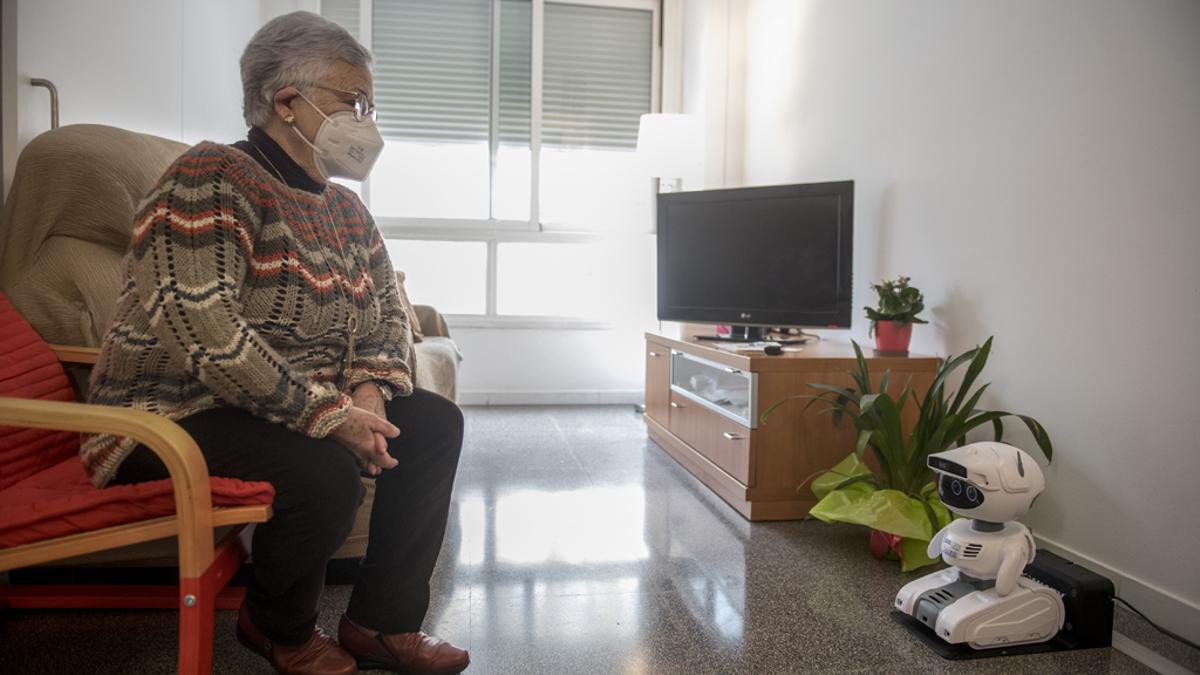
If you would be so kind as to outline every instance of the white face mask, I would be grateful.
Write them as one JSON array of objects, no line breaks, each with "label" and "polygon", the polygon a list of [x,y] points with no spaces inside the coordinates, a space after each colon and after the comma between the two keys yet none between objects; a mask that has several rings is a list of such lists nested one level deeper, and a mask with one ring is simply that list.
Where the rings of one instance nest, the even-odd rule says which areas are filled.
[{"label": "white face mask", "polygon": [[384,147],[384,141],[373,120],[368,117],[358,121],[352,111],[340,111],[329,117],[304,96],[299,95],[325,118],[311,143],[295,126],[291,127],[302,140],[313,149],[316,166],[323,178],[339,177],[357,181],[363,181],[369,174]]}]

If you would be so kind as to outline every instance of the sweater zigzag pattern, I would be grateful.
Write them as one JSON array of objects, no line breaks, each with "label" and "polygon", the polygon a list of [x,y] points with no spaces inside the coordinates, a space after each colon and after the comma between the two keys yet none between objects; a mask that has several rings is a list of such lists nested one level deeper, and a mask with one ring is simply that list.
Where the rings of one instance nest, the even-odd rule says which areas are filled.
[{"label": "sweater zigzag pattern", "polygon": [[[363,382],[377,381],[386,398],[413,392],[408,360],[412,338],[385,243],[364,205],[350,189],[330,183],[320,195],[287,186],[236,147],[206,142],[189,149],[170,167],[138,209],[124,266],[125,282],[90,381],[88,402],[135,408],[177,419],[214,407],[235,406],[309,436],[322,438],[344,421],[352,404],[348,392]],[[110,435],[85,435],[80,454],[95,485],[107,485],[137,441]],[[351,316],[358,321],[352,364],[346,364]]]}]

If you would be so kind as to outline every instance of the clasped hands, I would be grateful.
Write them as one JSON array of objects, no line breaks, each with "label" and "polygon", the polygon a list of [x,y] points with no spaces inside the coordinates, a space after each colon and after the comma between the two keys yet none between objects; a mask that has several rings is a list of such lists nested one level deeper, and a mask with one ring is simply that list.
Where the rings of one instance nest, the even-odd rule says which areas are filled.
[{"label": "clasped hands", "polygon": [[384,400],[378,386],[372,382],[364,382],[356,387],[351,393],[353,404],[345,421],[330,433],[330,437],[346,447],[355,458],[362,470],[372,476],[378,476],[383,470],[395,467],[399,462],[387,452],[387,439],[397,437],[401,431],[387,420]]}]

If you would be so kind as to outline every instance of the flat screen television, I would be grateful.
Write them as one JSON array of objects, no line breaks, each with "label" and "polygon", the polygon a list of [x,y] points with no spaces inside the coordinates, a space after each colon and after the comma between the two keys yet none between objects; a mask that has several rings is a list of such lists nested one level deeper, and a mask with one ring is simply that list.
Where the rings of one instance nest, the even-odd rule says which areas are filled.
[{"label": "flat screen television", "polygon": [[657,203],[658,319],[663,320],[734,325],[733,338],[759,339],[762,327],[802,327],[847,328],[851,325],[854,181],[833,182],[659,194]]}]

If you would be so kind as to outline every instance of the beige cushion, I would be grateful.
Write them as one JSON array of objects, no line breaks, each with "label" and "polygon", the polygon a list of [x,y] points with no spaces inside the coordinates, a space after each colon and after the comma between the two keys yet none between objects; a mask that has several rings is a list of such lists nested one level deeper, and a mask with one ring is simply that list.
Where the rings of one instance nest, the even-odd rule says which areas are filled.
[{"label": "beige cushion", "polygon": [[456,399],[456,385],[458,368],[462,357],[455,343],[449,337],[429,337],[414,346],[416,358],[415,386],[424,389],[435,392],[452,401]]},{"label": "beige cushion", "polygon": [[395,273],[397,281],[401,303],[407,316],[411,330],[413,342],[419,342],[424,338],[420,321],[408,296],[405,286],[406,277],[405,272],[397,270]]},{"label": "beige cushion", "polygon": [[413,306],[416,315],[424,337],[428,338],[433,336],[450,337],[449,329],[444,317],[433,306],[417,304]]},{"label": "beige cushion", "polygon": [[114,310],[121,279],[120,260],[128,246],[134,210],[171,163],[188,147],[172,140],[100,125],[71,125],[41,134],[30,142],[21,153],[0,224],[0,289],[48,342],[97,346]]}]

